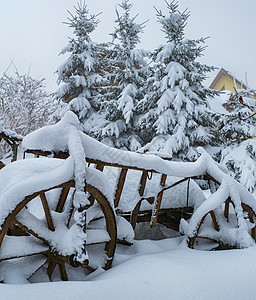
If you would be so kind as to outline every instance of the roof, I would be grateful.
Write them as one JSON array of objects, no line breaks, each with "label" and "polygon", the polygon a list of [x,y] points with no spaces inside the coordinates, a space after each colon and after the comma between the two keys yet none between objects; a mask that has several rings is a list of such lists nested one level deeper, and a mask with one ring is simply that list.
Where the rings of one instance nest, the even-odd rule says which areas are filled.
[{"label": "roof", "polygon": [[222,67],[218,73],[215,78],[210,85],[210,88],[212,88],[212,90],[217,83],[221,77],[222,76],[226,76],[233,80],[235,79],[237,85],[238,83],[241,86],[244,84],[235,77],[235,76],[228,71],[223,68]]}]

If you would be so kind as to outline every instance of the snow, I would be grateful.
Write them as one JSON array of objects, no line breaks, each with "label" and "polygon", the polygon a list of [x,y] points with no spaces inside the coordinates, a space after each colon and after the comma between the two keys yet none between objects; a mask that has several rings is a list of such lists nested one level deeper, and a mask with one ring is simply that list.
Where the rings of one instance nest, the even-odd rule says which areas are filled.
[{"label": "snow", "polygon": [[227,115],[230,113],[224,108],[224,105],[228,103],[228,100],[231,94],[231,92],[229,91],[222,91],[219,95],[212,98],[209,97],[207,100],[211,110],[212,111],[220,114]]},{"label": "snow", "polygon": [[[117,246],[112,268],[106,272],[100,268],[86,277],[81,267],[70,270],[72,282],[64,283],[60,282],[15,286],[15,290],[6,285],[0,287],[7,298],[16,296],[16,292],[25,297],[29,295],[33,298],[37,292],[39,297],[53,299],[83,299],[85,294],[92,299],[127,299],[132,297],[136,299],[166,299],[170,294],[172,298],[185,299],[234,299],[234,296],[252,297],[254,291],[250,287],[245,291],[237,287],[241,274],[246,276],[244,286],[256,278],[256,274],[247,275],[256,256],[256,248],[249,232],[253,225],[244,218],[241,202],[247,204],[256,212],[255,198],[244,188],[228,175],[224,167],[216,163],[204,149],[199,147],[197,150],[201,155],[196,162],[182,162],[168,161],[152,154],[142,154],[111,148],[91,138],[78,130],[78,118],[71,112],[67,112],[59,123],[38,130],[26,136],[23,142],[23,149],[42,149],[46,151],[69,151],[70,157],[65,160],[50,158],[38,158],[22,160],[12,163],[0,170],[1,181],[0,186],[0,224],[25,196],[39,190],[51,187],[74,178],[77,186],[75,204],[76,209],[87,203],[87,196],[84,192],[84,181],[98,188],[109,200],[113,208],[113,194],[118,172],[107,166],[104,172],[86,166],[85,157],[107,162],[159,172],[148,181],[144,197],[156,196],[161,189],[160,182],[160,174],[168,174],[167,182],[169,186],[181,178],[202,175],[207,173],[220,182],[219,190],[204,194],[194,181],[190,182],[189,204],[194,206],[195,210],[189,222],[182,220],[180,227],[185,236],[168,238],[164,240],[134,240],[134,232],[130,224],[123,218],[117,216],[118,238],[134,244],[130,247],[122,245]],[[106,230],[102,229],[101,219],[95,221],[94,227],[88,227],[86,236],[77,225],[68,229],[61,220],[69,209],[68,204],[63,214],[52,213],[55,231],[47,230],[46,223],[28,210],[23,210],[17,217],[18,221],[31,228],[50,243],[62,256],[77,253],[77,259],[82,262],[88,255],[82,252],[84,240],[89,244],[110,239]],[[198,235],[218,240],[224,243],[248,249],[228,251],[210,252],[187,249],[187,238],[192,238],[197,231],[201,220],[209,211],[214,211],[220,230],[215,230],[209,226],[209,216],[200,230]],[[30,275],[40,262],[30,257],[31,264],[19,265],[23,258],[14,263],[7,261],[3,262],[4,267],[0,273],[0,280],[10,283],[25,283],[24,276]],[[129,170],[129,189],[121,197],[119,209],[132,209],[140,198],[138,193],[139,173],[135,170]],[[164,207],[184,207],[186,199],[187,181],[164,193]],[[88,257],[92,260],[91,266],[100,267],[105,255],[97,259],[100,249],[90,244]],[[229,196],[235,205],[228,222],[221,215],[223,204]],[[33,240],[22,251],[39,252],[46,250],[42,244],[33,244]],[[1,249],[3,256],[12,255],[8,250],[9,245],[15,244],[15,239],[8,237],[4,242],[6,247]],[[98,214],[98,206],[92,206],[87,213],[88,222]],[[84,217],[76,210],[74,219],[78,225]],[[32,281],[49,281],[42,275],[38,274]],[[206,243],[201,246],[208,250],[211,246]],[[148,209],[144,202],[141,209]],[[54,276],[53,281],[59,280]],[[218,283],[219,289],[215,288]]]},{"label": "snow", "polygon": [[244,250],[236,250],[211,252],[194,250],[183,247],[182,238],[173,238],[157,241],[143,240],[134,242],[133,247],[118,245],[113,268],[86,281],[60,282],[13,285],[0,285],[0,293],[7,300],[18,299],[22,300],[33,299],[41,300],[50,299],[81,300],[86,298],[95,300],[100,299],[169,299],[225,299],[253,299],[255,295],[255,288],[256,272],[252,265],[256,258],[256,248],[252,247]]}]

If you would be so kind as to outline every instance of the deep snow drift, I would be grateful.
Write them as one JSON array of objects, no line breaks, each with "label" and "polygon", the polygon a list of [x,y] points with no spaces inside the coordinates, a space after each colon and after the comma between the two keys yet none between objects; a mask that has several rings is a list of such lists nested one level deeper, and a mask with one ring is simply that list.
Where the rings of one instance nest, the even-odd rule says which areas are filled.
[{"label": "deep snow drift", "polygon": [[172,238],[158,241],[135,241],[133,246],[129,247],[118,245],[112,269],[85,281],[42,283],[23,285],[0,285],[0,291],[1,299],[9,300],[14,299],[26,300],[30,299],[45,300],[78,300],[91,299],[95,300],[102,299],[122,299],[126,300],[135,299],[157,299],[161,300],[168,299],[209,299],[242,299],[255,299],[256,268],[254,267],[256,259],[256,247],[240,250],[218,251],[213,252],[193,250],[183,247],[182,238]]}]

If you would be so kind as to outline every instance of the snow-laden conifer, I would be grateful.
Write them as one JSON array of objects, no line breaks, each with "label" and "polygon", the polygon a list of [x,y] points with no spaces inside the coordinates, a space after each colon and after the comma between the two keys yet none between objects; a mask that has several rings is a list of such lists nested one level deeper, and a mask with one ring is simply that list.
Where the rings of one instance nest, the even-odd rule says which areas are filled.
[{"label": "snow-laden conifer", "polygon": [[148,92],[144,99],[139,103],[139,111],[142,113],[147,111],[140,119],[140,136],[146,146],[142,147],[144,151],[155,151],[164,153],[175,158],[193,160],[198,156],[194,147],[214,144],[215,139],[215,135],[211,126],[212,122],[210,112],[207,108],[206,103],[206,98],[215,94],[214,91],[204,87],[202,83],[208,72],[212,71],[214,67],[201,64],[198,60],[205,48],[205,38],[201,38],[196,40],[190,39],[184,37],[184,29],[186,25],[189,14],[186,10],[180,13],[176,0],[169,3],[167,1],[168,14],[166,15],[161,11],[156,9],[158,20],[166,37],[166,43],[158,47],[152,54],[153,74],[148,80]]},{"label": "snow-laden conifer", "polygon": [[144,23],[140,24],[135,23],[136,16],[130,17],[132,5],[128,0],[123,0],[119,6],[122,10],[124,14],[120,14],[116,9],[117,18],[115,22],[116,26],[114,32],[111,34],[113,38],[111,53],[109,60],[110,65],[109,69],[110,87],[108,92],[104,96],[104,100],[103,109],[105,113],[105,117],[107,122],[99,133],[100,138],[107,143],[118,148],[125,148],[131,150],[136,150],[142,146],[141,141],[136,131],[136,123],[137,115],[136,108],[140,100],[144,97],[143,90],[146,78],[147,68],[147,63],[145,59],[147,52],[136,48],[140,40],[139,34],[143,31]]},{"label": "snow-laden conifer", "polygon": [[70,39],[68,45],[59,54],[70,54],[67,60],[57,69],[58,78],[57,82],[62,84],[56,93],[56,98],[60,100],[59,107],[59,111],[55,113],[57,117],[62,116],[68,109],[76,113],[81,123],[82,128],[81,129],[88,132],[91,128],[87,124],[95,113],[100,107],[100,96],[104,91],[107,81],[105,77],[105,67],[106,45],[92,41],[90,35],[96,28],[99,22],[98,15],[90,15],[86,4],[81,2],[75,8],[75,15],[69,12],[70,16],[67,23],[73,30],[74,37]]},{"label": "snow-laden conifer", "polygon": [[[230,111],[227,114],[218,116],[218,129],[223,139],[224,148],[222,148],[220,160],[229,170],[231,175],[243,185],[252,193],[256,195],[256,139],[255,141],[256,133],[256,125],[255,116],[250,118],[250,116],[254,110],[255,104],[255,100],[251,97],[256,93],[252,90],[248,89],[236,89],[236,93],[231,93],[226,105],[226,108]],[[239,98],[241,95],[243,100],[249,106],[241,105],[239,102]],[[245,120],[239,118],[238,116],[239,112]]]}]

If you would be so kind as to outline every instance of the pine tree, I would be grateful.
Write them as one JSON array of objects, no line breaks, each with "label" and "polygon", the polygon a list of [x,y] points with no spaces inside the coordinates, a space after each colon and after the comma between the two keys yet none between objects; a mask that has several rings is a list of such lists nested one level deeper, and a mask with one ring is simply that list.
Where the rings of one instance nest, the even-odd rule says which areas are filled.
[{"label": "pine tree", "polygon": [[140,100],[144,97],[143,88],[146,79],[147,67],[147,63],[145,57],[148,52],[135,48],[140,41],[139,34],[143,31],[144,23],[136,25],[135,21],[136,17],[130,17],[132,5],[128,0],[123,0],[119,6],[123,11],[122,16],[116,9],[117,18],[115,22],[116,26],[114,32],[112,33],[113,41],[111,54],[109,58],[110,67],[109,68],[109,77],[111,85],[108,93],[104,94],[104,100],[103,109],[105,113],[106,123],[99,133],[105,143],[107,143],[118,148],[125,148],[134,151],[141,147],[141,141],[136,131],[136,121],[137,117],[136,108]]},{"label": "pine tree", "polygon": [[[256,140],[254,139],[256,136],[256,122],[255,117],[250,117],[255,109],[255,101],[251,95],[255,95],[255,91],[248,89],[240,89],[230,95],[227,105],[229,112],[225,115],[218,116],[218,129],[223,139],[224,146],[221,152],[220,160],[229,170],[231,175],[256,196]],[[250,110],[250,105],[242,105],[238,102],[241,95],[245,102],[253,103]],[[239,118],[240,113],[246,120]]]},{"label": "pine tree", "polygon": [[251,97],[254,91],[249,89],[248,90],[242,89],[236,89],[235,93],[229,93],[227,103],[224,105],[229,113],[225,115],[217,115],[215,118],[217,122],[218,128],[223,139],[224,146],[229,146],[233,144],[238,144],[247,139],[256,136],[255,119],[249,117],[245,122],[239,118],[239,113],[246,118],[252,113],[250,108],[244,104],[243,107],[239,101],[240,96],[241,98],[246,100],[247,99],[255,101]]},{"label": "pine tree", "polygon": [[70,13],[69,22],[65,22],[73,29],[74,37],[70,39],[68,45],[62,50],[60,54],[70,53],[70,55],[66,62],[58,68],[57,72],[58,76],[58,84],[63,83],[56,93],[56,98],[60,100],[59,107],[59,111],[55,113],[55,117],[61,117],[68,109],[76,113],[81,123],[81,129],[88,133],[91,130],[90,121],[93,116],[100,108],[100,98],[104,91],[104,87],[108,85],[105,75],[105,69],[107,45],[95,42],[92,41],[90,35],[96,28],[99,22],[98,15],[90,15],[86,4],[81,2],[75,8],[75,14]]},{"label": "pine tree", "polygon": [[214,91],[204,87],[202,83],[205,78],[207,73],[215,69],[214,67],[201,64],[198,60],[205,48],[201,45],[205,43],[205,38],[201,38],[196,40],[189,39],[184,37],[184,31],[189,15],[188,11],[180,12],[176,1],[169,2],[171,3],[166,2],[169,14],[165,16],[162,11],[156,9],[158,20],[166,37],[166,44],[160,46],[152,53],[153,73],[147,82],[148,88],[148,92],[144,99],[139,103],[139,112],[147,111],[140,119],[140,137],[146,145],[141,149],[144,151],[155,151],[160,152],[177,159],[193,160],[198,156],[194,147],[214,144],[215,136],[213,130],[214,125],[211,118],[211,114],[206,105],[206,99],[218,93]]}]

